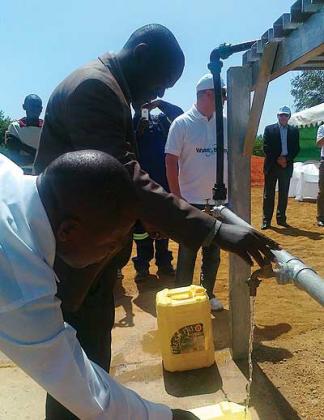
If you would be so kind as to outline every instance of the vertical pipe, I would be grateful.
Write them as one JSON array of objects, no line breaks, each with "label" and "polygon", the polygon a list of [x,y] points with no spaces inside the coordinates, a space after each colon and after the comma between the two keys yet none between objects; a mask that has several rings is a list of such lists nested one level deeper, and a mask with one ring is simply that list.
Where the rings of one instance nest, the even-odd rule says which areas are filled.
[{"label": "vertical pipe", "polygon": [[[233,67],[228,70],[227,77],[228,105],[228,134],[229,168],[229,200],[232,210],[246,221],[250,223],[251,206],[250,199],[251,195],[250,186],[250,157],[244,157],[242,153],[243,149],[243,142],[248,121],[250,108],[251,69],[247,67]],[[230,259],[229,277],[230,289],[229,293],[232,349],[232,355],[234,360],[242,359],[247,357],[249,349],[250,311],[249,289],[245,281],[250,277],[250,267],[242,259],[235,255],[231,254]]]},{"label": "vertical pipe", "polygon": [[216,121],[215,129],[216,133],[216,143],[217,141],[216,150],[216,160],[217,164],[216,169],[216,182],[213,189],[213,199],[218,204],[225,203],[227,196],[227,191],[224,182],[224,138],[223,115],[222,86],[221,88],[221,71],[223,64],[218,54],[211,54],[211,62],[207,65],[213,76],[213,81],[214,89]]},{"label": "vertical pipe", "polygon": [[216,130],[217,147],[216,145],[217,154],[216,185],[224,185],[224,138],[223,115],[222,93],[221,86],[221,78],[220,73],[214,71],[213,76],[215,98]]}]

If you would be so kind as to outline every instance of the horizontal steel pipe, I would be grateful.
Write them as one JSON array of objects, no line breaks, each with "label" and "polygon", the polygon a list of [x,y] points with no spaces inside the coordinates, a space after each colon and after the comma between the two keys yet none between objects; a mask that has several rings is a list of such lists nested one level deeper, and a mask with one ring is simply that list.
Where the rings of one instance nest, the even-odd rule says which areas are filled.
[{"label": "horizontal steel pipe", "polygon": [[[284,250],[271,251],[279,264],[286,267],[285,274],[289,273],[290,281],[297,287],[303,290],[324,307],[324,281],[315,271],[315,270],[305,265],[299,258],[295,257],[286,251]],[[242,219],[225,206],[215,206],[213,210],[215,217],[226,223],[235,224],[246,227],[251,227],[247,222]]]}]

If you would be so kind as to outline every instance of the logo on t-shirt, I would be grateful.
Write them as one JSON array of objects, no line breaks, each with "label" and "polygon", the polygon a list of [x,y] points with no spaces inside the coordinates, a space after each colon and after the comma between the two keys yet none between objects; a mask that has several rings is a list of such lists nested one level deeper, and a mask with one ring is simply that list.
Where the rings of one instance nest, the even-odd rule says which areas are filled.
[{"label": "logo on t-shirt", "polygon": [[209,157],[215,154],[216,154],[217,151],[216,142],[213,146],[205,148],[200,147],[196,147],[196,152],[199,153],[205,154],[206,157]]}]

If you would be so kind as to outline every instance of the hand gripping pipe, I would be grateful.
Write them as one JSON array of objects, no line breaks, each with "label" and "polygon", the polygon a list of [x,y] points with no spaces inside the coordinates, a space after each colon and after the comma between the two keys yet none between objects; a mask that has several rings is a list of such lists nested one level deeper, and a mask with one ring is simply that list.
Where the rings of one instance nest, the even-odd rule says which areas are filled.
[{"label": "hand gripping pipe", "polygon": [[[324,307],[324,280],[311,268],[305,265],[300,259],[293,256],[284,250],[273,250],[272,252],[279,267],[279,270],[274,270],[274,275],[277,279],[278,283],[283,284],[292,283],[297,287],[303,290]],[[225,206],[217,206],[213,208],[213,215],[222,221],[229,224],[234,224],[245,227],[251,228],[251,226]]]}]

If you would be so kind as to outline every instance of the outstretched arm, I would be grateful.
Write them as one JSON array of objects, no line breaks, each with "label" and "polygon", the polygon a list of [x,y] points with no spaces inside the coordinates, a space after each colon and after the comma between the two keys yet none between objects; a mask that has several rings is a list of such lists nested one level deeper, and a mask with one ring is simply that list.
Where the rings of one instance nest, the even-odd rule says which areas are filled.
[{"label": "outstretched arm", "polygon": [[99,366],[89,360],[83,351],[77,339],[75,330],[63,321],[59,300],[53,296],[47,296],[31,302],[17,309],[0,314],[0,349],[50,394],[78,417],[96,420],[110,419],[119,420],[172,420],[171,410],[165,406],[147,401],[134,392],[119,384]]}]

